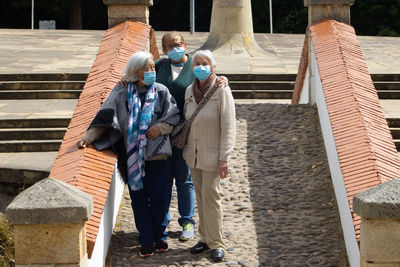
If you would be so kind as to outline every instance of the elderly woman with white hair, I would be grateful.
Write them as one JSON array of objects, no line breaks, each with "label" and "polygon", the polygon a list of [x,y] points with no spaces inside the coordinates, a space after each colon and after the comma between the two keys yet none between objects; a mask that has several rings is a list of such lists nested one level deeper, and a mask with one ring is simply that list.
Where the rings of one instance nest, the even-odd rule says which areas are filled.
[{"label": "elderly woman with white hair", "polygon": [[199,228],[200,241],[190,249],[192,254],[197,254],[210,249],[212,259],[216,262],[222,261],[224,257],[224,243],[222,239],[222,205],[219,190],[220,179],[225,178],[228,174],[228,165],[229,155],[234,147],[236,131],[235,124],[235,113],[234,100],[229,85],[215,86],[217,77],[215,73],[216,64],[212,54],[209,50],[199,50],[192,57],[192,68],[196,79],[186,90],[185,95],[184,114],[187,121],[191,116],[199,104],[211,90],[216,86],[216,90],[196,116],[192,123],[186,146],[184,147],[183,156],[191,170],[193,179],[199,216]]},{"label": "elderly woman with white hair", "polygon": [[77,144],[80,149],[92,144],[98,150],[111,148],[118,154],[118,168],[129,189],[136,227],[139,233],[140,251],[140,256],[145,257],[153,255],[154,250],[163,252],[168,250],[166,227],[169,222],[169,208],[172,191],[171,167],[167,159],[172,153],[169,136],[170,133],[180,120],[179,112],[174,99],[164,85],[155,82],[156,78],[155,67],[152,55],[146,52],[137,52],[131,56],[123,72],[123,80],[127,82],[127,87],[116,85],[94,119],[85,135]]}]

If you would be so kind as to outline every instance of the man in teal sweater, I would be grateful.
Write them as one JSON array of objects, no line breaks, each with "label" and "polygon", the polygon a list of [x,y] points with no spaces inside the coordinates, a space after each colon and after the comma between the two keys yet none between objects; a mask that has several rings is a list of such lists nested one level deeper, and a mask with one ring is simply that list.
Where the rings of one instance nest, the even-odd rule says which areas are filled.
[{"label": "man in teal sweater", "polygon": [[[175,99],[182,119],[184,118],[183,112],[185,92],[186,88],[193,83],[195,77],[192,70],[192,59],[190,55],[186,54],[186,43],[182,35],[177,32],[165,33],[162,39],[162,45],[164,54],[169,58],[161,58],[155,62],[156,68],[156,81],[166,86],[169,90],[171,94]],[[181,241],[186,241],[194,237],[194,226],[195,222],[193,218],[195,208],[194,201],[194,189],[190,170],[182,156],[182,149],[173,148],[171,157],[172,173],[175,178],[175,184],[177,189],[178,201],[178,210],[181,217],[177,220],[183,228],[180,238]],[[226,77],[221,76],[216,84],[226,84],[229,82]]]}]

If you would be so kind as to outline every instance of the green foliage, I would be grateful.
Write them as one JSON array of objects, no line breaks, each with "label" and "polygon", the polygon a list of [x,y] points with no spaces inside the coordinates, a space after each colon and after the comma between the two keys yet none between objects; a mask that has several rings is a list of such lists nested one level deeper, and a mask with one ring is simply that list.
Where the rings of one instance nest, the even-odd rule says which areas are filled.
[{"label": "green foliage", "polygon": [[14,248],[13,235],[11,227],[3,215],[0,215],[0,266],[1,266],[7,267],[14,266],[13,261],[14,263]]},{"label": "green foliage", "polygon": [[[39,20],[56,20],[56,29],[70,29],[70,24],[71,0],[34,0],[34,10],[35,28],[39,28]],[[0,0],[0,28],[31,28],[31,0]],[[107,14],[107,7],[102,2],[102,0],[81,0],[82,19],[83,29],[106,29],[108,25]]]},{"label": "green foliage", "polygon": [[[351,17],[352,23],[358,35],[400,36],[400,0],[356,0],[351,9]],[[189,15],[190,0],[153,0],[154,5],[150,9],[150,24],[157,30],[167,30],[190,31]],[[303,34],[307,25],[307,10],[304,6],[304,0],[272,0],[273,8],[273,25],[274,33],[298,33]],[[0,28],[30,28],[31,18],[31,0],[0,0]],[[71,0],[35,0],[35,28],[38,28],[38,20],[56,20],[56,29],[68,29],[70,24]],[[84,29],[107,29],[107,7],[103,4],[103,0],[72,0],[81,2],[82,10],[82,23]],[[266,33],[270,32],[269,17],[269,0],[251,0],[254,32]],[[212,6],[212,0],[195,0],[195,28],[197,32],[209,31]]]},{"label": "green foliage", "polygon": [[[150,23],[156,30],[167,31],[175,30],[180,31],[190,31],[190,0],[174,0],[172,5],[172,1],[155,0],[153,1],[154,5],[150,9]],[[211,15],[212,4],[212,0],[196,0],[195,3],[195,25],[196,31],[203,32],[209,31]]]},{"label": "green foliage", "polygon": [[355,29],[358,35],[368,35],[395,36],[399,36],[400,32],[400,20],[398,15],[400,10],[400,0],[357,0],[351,8],[351,22]]}]

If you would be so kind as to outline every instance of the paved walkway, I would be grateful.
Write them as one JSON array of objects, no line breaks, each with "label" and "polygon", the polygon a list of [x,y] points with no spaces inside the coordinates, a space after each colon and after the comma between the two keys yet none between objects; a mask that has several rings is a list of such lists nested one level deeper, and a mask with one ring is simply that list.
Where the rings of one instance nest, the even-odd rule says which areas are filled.
[{"label": "paved walkway", "polygon": [[[88,73],[92,65],[105,31],[49,30],[5,29],[0,29],[0,74],[9,73]],[[255,34],[255,39],[259,45],[267,54],[265,58],[239,59],[217,58],[217,71],[221,73],[275,73],[290,74],[297,73],[298,64],[304,40],[304,35],[283,34]],[[381,37],[359,36],[359,41],[371,73],[400,73],[400,38],[392,37]],[[188,44],[188,51],[192,52],[200,47],[207,38],[208,33],[196,33],[192,36],[187,32],[182,32]],[[159,47],[161,37],[164,32],[156,32]]]},{"label": "paved walkway", "polygon": [[[227,249],[225,262],[213,266],[346,266],[344,242],[322,139],[318,124],[317,111],[310,106],[273,104],[265,104],[236,104],[237,118],[237,136],[235,149],[230,164],[230,176],[220,183],[224,208],[223,231]],[[128,194],[124,196],[110,248],[106,266],[114,267],[127,266],[202,266],[213,264],[209,254],[193,255],[189,254],[189,248],[195,244],[196,240],[180,243],[178,239],[181,230],[177,222],[178,216],[175,191],[173,201],[170,209],[172,220],[168,229],[170,251],[144,259],[138,257],[139,246]]]}]

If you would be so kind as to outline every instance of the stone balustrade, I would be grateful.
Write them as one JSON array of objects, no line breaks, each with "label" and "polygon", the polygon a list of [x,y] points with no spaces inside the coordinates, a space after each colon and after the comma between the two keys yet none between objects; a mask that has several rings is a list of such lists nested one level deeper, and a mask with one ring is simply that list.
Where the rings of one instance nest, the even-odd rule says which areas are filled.
[{"label": "stone balustrade", "polygon": [[400,250],[399,246],[400,242],[400,180],[394,179],[363,192],[356,195],[353,200],[353,210],[362,218],[361,222],[360,241],[360,267],[376,267],[380,266],[389,267],[396,267],[400,266]]},{"label": "stone balustrade", "polygon": [[65,267],[74,266],[87,266],[88,257],[87,253],[86,230],[85,226],[86,222],[93,212],[93,198],[87,194],[66,183],[56,179],[46,178],[19,194],[7,208],[6,213],[7,219],[13,224],[14,230],[15,254],[15,260],[16,266],[36,266],[39,264],[43,267],[61,265]]}]

